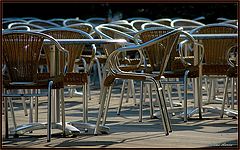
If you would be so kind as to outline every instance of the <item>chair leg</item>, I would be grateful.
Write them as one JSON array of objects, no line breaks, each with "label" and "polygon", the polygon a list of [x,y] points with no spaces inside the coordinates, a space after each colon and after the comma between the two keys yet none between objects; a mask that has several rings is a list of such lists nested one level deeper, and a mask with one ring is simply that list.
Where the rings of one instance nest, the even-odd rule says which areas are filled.
[{"label": "chair leg", "polygon": [[[167,88],[168,96],[171,110],[172,109],[173,110],[173,104],[171,92],[171,88],[169,84],[167,84]],[[173,112],[172,115],[175,116],[175,113]]]},{"label": "chair leg", "polygon": [[234,109],[234,78],[231,78],[231,109]]},{"label": "chair leg", "polygon": [[207,100],[209,104],[211,101],[212,90],[213,84],[213,80],[209,78],[210,84],[209,82],[209,87],[207,89],[208,93],[207,91],[208,95],[208,99]]},{"label": "chair leg", "polygon": [[88,122],[88,107],[87,92],[87,83],[84,83],[83,90],[83,122],[86,123]]},{"label": "chair leg", "polygon": [[87,89],[88,95],[88,99],[91,100],[91,96],[90,85],[90,76],[89,74],[88,79]]},{"label": "chair leg", "polygon": [[140,81],[140,98],[139,111],[139,122],[142,122],[143,110],[143,85],[144,85],[143,81]]},{"label": "chair leg", "polygon": [[96,124],[96,127],[94,131],[94,135],[98,135],[99,133],[99,128],[101,121],[101,120],[103,113],[105,102],[107,91],[107,87],[103,86],[102,89],[102,96],[100,97],[101,99],[100,100],[100,104],[99,109],[98,116]]},{"label": "chair leg", "polygon": [[203,77],[199,76],[197,82],[197,87],[199,87],[198,90],[199,90],[198,93],[198,101],[199,115],[199,119],[202,119],[202,78]]},{"label": "chair leg", "polygon": [[130,102],[129,101],[130,94],[131,86],[131,80],[128,79],[127,85],[128,87],[126,88],[128,88],[127,92],[126,103]]},{"label": "chair leg", "polygon": [[[34,105],[35,109],[35,117],[34,115],[35,119],[34,119],[36,123],[37,121],[38,123],[38,97],[35,97],[35,101]],[[37,91],[36,89],[35,92],[39,93],[38,89]]]},{"label": "chair leg", "polygon": [[62,88],[60,89],[61,95],[61,110],[62,120],[62,124],[63,136],[67,135],[65,133],[65,128],[66,124],[65,123],[65,109],[64,94],[64,88]]},{"label": "chair leg", "polygon": [[153,113],[154,115],[154,108],[152,98],[152,86],[150,83],[148,86],[149,95],[150,103],[149,101],[150,105],[150,118],[153,119],[154,117]]},{"label": "chair leg", "polygon": [[225,104],[227,96],[228,88],[229,78],[227,77],[225,82],[225,86],[223,95],[223,99],[221,109],[220,118],[223,118]]},{"label": "chair leg", "polygon": [[15,130],[17,126],[16,123],[15,115],[14,110],[12,99],[13,98],[9,98],[9,101],[8,101],[10,109],[11,115],[13,121],[14,129]]},{"label": "chair leg", "polygon": [[[26,98],[25,97],[21,97],[22,102],[25,116],[29,115],[28,114],[26,104]],[[25,93],[25,90],[22,90],[23,93]]]},{"label": "chair leg", "polygon": [[4,109],[5,123],[5,138],[7,139],[9,136],[8,123],[8,99],[6,96],[4,99]]},{"label": "chair leg", "polygon": [[106,122],[106,119],[109,106],[110,102],[111,94],[113,85],[109,87],[108,92],[107,102],[105,108],[103,118],[102,125],[104,126]]},{"label": "chair leg", "polygon": [[167,118],[168,116],[166,106],[164,102],[165,101],[163,91],[163,87],[160,85],[154,80],[153,79],[154,85],[155,83],[157,98],[159,103],[159,107],[162,120],[165,133],[165,135],[169,135],[170,129],[171,128]]},{"label": "chair leg", "polygon": [[123,80],[123,82],[120,96],[119,107],[118,105],[117,115],[120,115],[120,113],[122,105],[123,98],[125,90],[125,84],[126,80]]},{"label": "chair leg", "polygon": [[[182,102],[182,96],[181,87],[178,83],[177,85],[177,88],[179,100],[179,102]],[[177,78],[176,81],[179,82],[179,78]]]},{"label": "chair leg", "polygon": [[47,130],[47,142],[50,142],[51,140],[51,126],[52,128],[51,123],[51,106],[52,96],[51,91],[52,93],[52,87],[53,81],[50,81],[48,85],[48,107],[47,116],[48,114],[47,119],[47,125],[48,123]]},{"label": "chair leg", "polygon": [[133,97],[134,103],[135,107],[136,105],[136,100],[135,87],[134,89],[135,85],[134,87],[134,82],[135,81],[131,80],[131,89],[132,93],[131,91]]},{"label": "chair leg", "polygon": [[189,71],[187,71],[189,70],[185,71],[184,77],[183,81],[184,79],[183,83],[184,81],[184,100],[183,104],[184,112],[184,122],[187,122],[187,115],[188,117],[187,110],[187,84],[188,86],[187,79]]}]

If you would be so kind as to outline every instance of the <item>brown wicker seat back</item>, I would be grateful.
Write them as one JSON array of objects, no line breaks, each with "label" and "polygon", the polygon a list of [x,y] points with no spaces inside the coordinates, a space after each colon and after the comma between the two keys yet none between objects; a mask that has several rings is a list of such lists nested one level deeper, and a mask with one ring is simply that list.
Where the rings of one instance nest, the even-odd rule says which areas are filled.
[{"label": "brown wicker seat back", "polygon": [[2,36],[2,43],[3,57],[7,66],[9,73],[10,80],[13,82],[24,82],[32,82],[36,80],[37,80],[37,74],[39,59],[40,54],[43,43],[44,38],[36,35],[28,34],[17,33],[13,33],[11,34],[6,34]]},{"label": "brown wicker seat back", "polygon": [[[173,45],[173,49],[170,55],[169,60],[165,69],[167,71],[171,70],[175,57],[178,57],[179,55],[176,50],[177,46],[177,41],[175,44],[171,44],[171,42],[176,42],[174,41],[173,40],[175,35],[171,35],[173,36],[168,38],[162,41],[161,44],[157,45],[152,45],[152,46],[147,48],[146,51],[147,58],[149,62],[151,65],[151,70],[149,70],[150,72],[155,71],[159,71],[161,67],[161,64],[163,64],[162,60],[164,60],[163,58],[166,52],[166,49],[169,49],[168,45]],[[137,36],[141,39],[143,43],[147,42],[166,33],[167,33],[172,30],[174,30],[169,27],[170,28],[160,28],[156,27],[158,28],[151,28],[144,30],[140,31]]]},{"label": "brown wicker seat back", "polygon": [[[43,88],[47,88],[48,82],[50,78],[50,74],[48,73],[42,74],[38,72],[39,62],[44,40],[47,39],[51,41],[53,45],[54,45],[63,53],[63,57],[66,57],[68,52],[52,37],[42,33],[30,32],[32,31],[15,30],[13,31],[9,30],[7,31],[3,31],[2,39],[3,61],[6,65],[7,72],[9,77],[8,76],[7,82],[5,79],[4,84],[5,88]],[[62,84],[62,74],[54,76],[51,76],[51,80],[52,80],[58,84],[53,83],[54,88],[59,88]],[[16,84],[9,84],[14,82],[17,83],[22,82],[20,85]],[[31,85],[25,84],[30,82],[35,84],[29,84]]]},{"label": "brown wicker seat back", "polygon": [[[178,42],[176,40],[180,34],[180,33],[177,34],[173,34],[169,36],[165,39],[160,41],[160,42],[146,48],[145,50],[147,59],[149,62],[151,66],[151,70],[149,71],[162,71],[170,69],[171,63],[177,55],[176,47]],[[173,30],[174,29],[159,29],[155,28],[154,30],[153,28],[150,30],[143,30],[140,34],[139,32],[139,36],[143,43],[147,42],[153,39],[169,32]],[[163,61],[168,60],[168,63]],[[159,74],[162,75],[163,72]],[[166,57],[169,57],[167,60]]]},{"label": "brown wicker seat back", "polygon": [[[92,37],[90,35],[85,32],[78,30],[64,28],[61,28],[57,29],[51,29],[43,31],[43,33],[47,34],[57,39],[92,39]],[[70,72],[74,72],[74,64],[76,59],[80,59],[83,49],[84,51],[85,46],[81,44],[62,44],[63,47],[69,51],[69,60],[65,60],[69,62],[67,62],[67,71]],[[46,54],[47,64],[48,62],[48,67],[50,67],[49,64],[49,46],[44,46],[44,50]],[[60,71],[63,72],[64,72],[63,59],[64,58],[63,55],[60,55]]]},{"label": "brown wicker seat back", "polygon": [[[203,73],[216,74],[216,75],[220,74],[224,74],[227,72],[228,64],[228,60],[227,55],[229,48],[237,44],[237,39],[203,39],[201,41],[204,46],[204,59],[203,64],[206,68],[203,68]],[[191,32],[191,33],[208,34],[226,34],[237,33],[237,27],[233,25],[221,24],[212,24],[202,27],[200,27],[192,31]]]}]

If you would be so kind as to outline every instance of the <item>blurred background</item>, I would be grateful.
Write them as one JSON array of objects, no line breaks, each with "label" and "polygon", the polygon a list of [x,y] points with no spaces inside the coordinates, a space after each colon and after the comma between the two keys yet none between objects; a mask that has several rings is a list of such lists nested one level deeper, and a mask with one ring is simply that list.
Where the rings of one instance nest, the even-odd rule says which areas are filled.
[{"label": "blurred background", "polygon": [[203,23],[211,23],[215,22],[217,18],[221,17],[231,19],[237,19],[237,3],[230,3],[3,3],[3,13],[2,17],[36,17],[41,19],[62,18],[73,18],[86,19],[92,17],[104,17],[114,19],[112,20],[124,19],[132,17],[145,17],[153,20],[161,18],[181,18],[192,19],[201,16],[205,16],[206,20],[203,20]]}]

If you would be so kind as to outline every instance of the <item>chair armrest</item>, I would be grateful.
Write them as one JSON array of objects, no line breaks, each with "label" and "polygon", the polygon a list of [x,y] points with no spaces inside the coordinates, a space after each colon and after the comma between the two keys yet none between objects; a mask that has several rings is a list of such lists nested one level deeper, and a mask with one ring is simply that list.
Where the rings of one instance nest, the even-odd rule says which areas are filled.
[{"label": "chair armrest", "polygon": [[[130,45],[126,47],[119,48],[111,53],[108,57],[107,61],[106,62],[106,67],[108,67],[108,69],[109,69],[111,73],[115,74],[119,74],[120,72],[120,74],[127,73],[127,72],[121,70],[120,67],[119,57],[118,56],[122,53],[124,53],[132,51],[138,51],[140,55],[139,62],[139,63],[135,65],[131,64],[132,65],[126,64],[126,66],[136,68],[140,68],[138,67],[142,64],[144,56],[143,55],[141,49],[140,51],[141,46],[139,45]],[[132,72],[131,73],[132,75]]]},{"label": "chair armrest", "polygon": [[[198,66],[202,63],[204,55],[204,49],[203,45],[197,42],[190,34],[185,31],[182,31],[182,35],[183,33],[187,38],[187,39],[182,41],[182,42],[179,43],[177,51],[178,51],[180,58],[180,59],[184,66]],[[200,58],[196,65],[189,63],[191,62],[187,62],[184,58],[184,51],[183,53],[186,43],[187,45],[187,50],[192,51],[196,50],[196,48],[194,47],[199,46],[201,51],[200,54],[199,52]]]},{"label": "chair armrest", "polygon": [[233,61],[235,61],[237,62],[237,56],[233,56],[235,57],[233,59],[230,55],[232,51],[231,52],[232,49],[237,50],[238,45],[237,44],[232,46],[228,49],[227,56],[226,54],[228,64],[232,67],[235,67],[237,64],[238,63],[234,64]]}]

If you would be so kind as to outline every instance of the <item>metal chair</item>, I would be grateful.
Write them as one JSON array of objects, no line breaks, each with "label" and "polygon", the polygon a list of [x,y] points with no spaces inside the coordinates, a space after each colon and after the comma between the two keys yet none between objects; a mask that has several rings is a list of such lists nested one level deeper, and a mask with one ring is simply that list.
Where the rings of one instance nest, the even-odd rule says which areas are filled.
[{"label": "metal chair", "polygon": [[[234,78],[236,78],[238,77],[238,73],[237,69],[238,65],[238,61],[237,56],[238,58],[237,47],[238,49],[237,45],[235,45],[230,48],[227,55],[228,61],[228,63],[230,66],[227,71],[227,77],[225,83],[224,91],[223,95],[223,99],[221,109],[220,117],[223,118],[225,106],[226,101],[226,99],[229,104],[228,100],[228,96],[227,98],[228,93],[228,89],[229,81],[231,81],[231,109],[234,110],[235,99],[234,98]],[[237,111],[233,111],[231,112],[235,115],[238,115],[238,113]]]},{"label": "metal chair", "polygon": [[[67,61],[67,66],[60,65],[60,70],[62,71],[66,70],[68,71],[65,71],[64,82],[64,87],[67,88],[76,88],[76,86],[83,86],[83,122],[87,124],[88,118],[88,108],[87,95],[87,91],[89,88],[89,75],[92,67],[94,56],[95,58],[96,49],[94,44],[92,44],[92,56],[90,60],[91,63],[87,66],[85,60],[81,58],[82,53],[85,49],[85,45],[81,44],[62,44],[64,48],[68,49],[69,53],[69,58]],[[54,29],[49,29],[42,31],[44,33],[53,37],[57,39],[93,39],[89,34],[83,31],[74,29],[66,28],[52,28]],[[85,64],[84,66],[84,70],[82,71],[77,71],[75,66],[79,64]],[[44,47],[45,52],[48,64],[49,64],[49,47]],[[60,61],[60,62],[64,62],[62,55]],[[64,111],[61,117],[65,118]],[[64,94],[63,88],[61,91],[62,95]],[[62,107],[64,107],[64,103],[62,103]],[[50,65],[47,66],[50,67]]]},{"label": "metal chair", "polygon": [[[231,48],[237,44],[237,39],[203,39],[199,41],[199,42],[203,44],[204,48],[204,58],[203,62],[201,66],[202,69],[201,74],[209,79],[217,78],[226,77],[229,68],[227,54],[230,48]],[[228,24],[221,24],[217,23],[215,24],[210,24],[196,28],[189,33],[194,34],[231,34],[239,32],[237,26],[232,25]],[[211,80],[210,83],[208,90],[208,99],[207,103],[211,102],[210,98],[212,95],[212,86],[213,82]]]},{"label": "metal chair", "polygon": [[[121,31],[116,29],[118,27],[122,29],[124,28],[125,29],[124,27],[120,27],[116,25],[103,24],[96,27],[95,28],[95,32],[98,34],[103,38],[108,39],[124,39],[128,41],[130,41],[124,45],[114,44],[108,45],[110,44],[106,45],[103,46],[105,55],[106,55],[106,59],[114,50],[120,47],[128,45],[133,45],[134,40],[133,36],[130,35]],[[132,59],[130,58],[126,59],[126,55],[124,56],[122,56],[122,60],[121,64],[126,64],[124,63],[131,64],[135,64],[139,63],[139,59]],[[101,79],[101,91],[102,89],[103,84],[102,79],[104,79],[105,78],[108,70],[105,68],[105,64],[104,66],[103,72],[103,76]],[[131,91],[133,95],[135,95],[134,92],[133,83],[131,80],[132,86]],[[123,68],[126,69],[130,69],[132,68],[126,67]],[[136,105],[136,100],[134,96],[134,102]],[[130,55],[134,55],[132,56],[136,55],[134,53]],[[125,85],[125,83],[122,84]],[[122,96],[121,99],[123,98]],[[101,93],[102,95],[102,92]]]},{"label": "metal chair", "polygon": [[[194,59],[193,52],[190,51],[193,49],[187,49],[185,52],[185,45],[199,46],[201,47],[202,46],[197,43],[196,43],[192,37],[186,32],[183,31],[180,33],[186,35],[188,39],[186,40],[182,40],[182,42],[179,38],[179,42],[178,49],[176,44],[173,48],[174,49],[171,54],[169,58],[169,60],[165,69],[162,75],[163,77],[167,79],[174,78],[183,78],[182,82],[178,80],[176,81],[160,81],[163,79],[159,78],[156,80],[158,80],[165,84],[184,84],[184,100],[183,104],[184,112],[184,121],[187,121],[187,113],[188,115],[187,108],[187,79],[190,78],[194,78],[198,77],[198,69],[200,62],[201,64],[202,59],[200,60],[195,64],[193,63]],[[161,27],[154,27],[139,31],[134,37],[135,37],[135,39],[139,39],[144,43],[169,32],[169,30],[173,30],[173,28],[165,26]],[[158,62],[162,55],[161,50],[162,52],[163,47],[152,47],[151,53],[147,54],[146,58],[148,58],[149,59],[145,61],[149,61],[151,67],[146,67],[145,72],[148,73],[155,74],[159,72],[159,67],[158,67],[160,63]],[[171,100],[171,93],[169,96],[170,104],[171,108],[173,108],[173,106]],[[153,110],[152,106],[152,104],[150,108],[151,112],[150,116],[153,117]],[[137,40],[136,41],[136,43],[140,43]],[[142,120],[140,115],[140,120]]]},{"label": "metal chair", "polygon": [[[167,64],[170,55],[173,48],[177,43],[181,30],[175,29],[171,31],[140,45],[136,45],[120,48],[112,52],[109,56],[106,64],[109,71],[106,78],[104,79],[103,92],[103,96],[101,97],[101,101],[99,109],[98,119],[96,124],[96,128],[94,134],[99,134],[99,124],[105,125],[107,116],[108,107],[110,102],[111,92],[114,80],[118,78],[122,79],[126,79],[139,80],[143,82],[146,81],[152,81],[156,87],[157,95],[159,102],[159,107],[161,112],[164,130],[165,130],[165,135],[168,135],[172,130],[165,102],[164,96],[162,92],[162,87],[161,82],[157,82],[156,79],[162,76]],[[159,74],[155,74],[141,73],[134,72],[134,70],[139,68],[143,63],[143,53],[152,53],[153,47],[160,47],[165,47],[162,52],[162,59],[158,59],[159,61]],[[134,68],[130,71],[125,71],[121,70],[121,66],[119,66],[120,62],[119,61],[119,55],[122,53],[128,52],[130,51],[135,51],[139,53],[141,59],[140,63],[134,66],[129,65]],[[107,101],[106,99],[107,91],[108,91]],[[142,101],[142,95],[141,97],[140,104]]]},{"label": "metal chair", "polygon": [[[36,122],[25,125],[17,126],[13,131],[14,135],[22,134],[26,132],[46,128],[47,126],[47,141],[51,141],[51,130],[52,126],[51,119],[51,90],[63,88],[63,79],[64,73],[59,74],[45,73],[38,73],[38,67],[40,55],[42,48],[44,40],[47,39],[51,41],[58,49],[59,51],[63,53],[63,57],[66,57],[68,53],[54,38],[45,34],[28,31],[3,31],[2,39],[2,43],[3,57],[9,74],[9,78],[3,81],[3,86],[6,91],[1,95],[4,97],[23,97],[44,96],[48,96],[47,124],[45,123],[40,123]],[[12,92],[8,91],[12,89],[48,89],[48,92],[39,94],[38,93],[22,94],[10,93]],[[8,130],[8,115],[7,99],[5,99],[5,122],[6,132],[5,136],[8,138],[9,131]],[[31,108],[33,107],[32,98],[30,98]],[[64,112],[64,107],[61,111]]]}]

